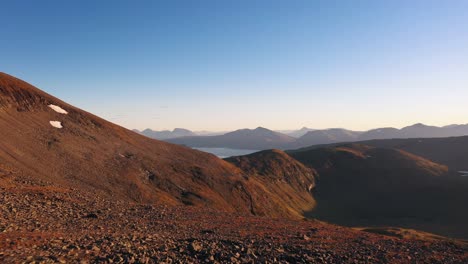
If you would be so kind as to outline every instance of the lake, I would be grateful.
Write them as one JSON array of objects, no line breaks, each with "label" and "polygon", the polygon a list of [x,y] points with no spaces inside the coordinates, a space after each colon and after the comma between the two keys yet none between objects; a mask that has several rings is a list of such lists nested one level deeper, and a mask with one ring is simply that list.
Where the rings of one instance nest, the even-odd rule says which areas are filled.
[{"label": "lake", "polygon": [[225,158],[233,156],[237,156],[246,155],[256,152],[260,151],[258,150],[252,150],[240,149],[220,148],[193,148],[195,149],[213,154],[219,157],[220,158]]}]

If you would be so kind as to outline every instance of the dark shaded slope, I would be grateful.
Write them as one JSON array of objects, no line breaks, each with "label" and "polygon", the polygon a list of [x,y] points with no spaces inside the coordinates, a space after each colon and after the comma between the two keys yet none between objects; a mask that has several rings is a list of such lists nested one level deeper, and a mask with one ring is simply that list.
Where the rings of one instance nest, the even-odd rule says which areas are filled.
[{"label": "dark shaded slope", "polygon": [[361,143],[377,147],[396,148],[401,149],[414,154],[448,166],[450,170],[457,171],[468,170],[468,136],[463,137],[433,138],[402,139],[384,140],[374,140],[362,142]]},{"label": "dark shaded slope", "polygon": [[352,144],[335,147],[304,150],[291,153],[294,158],[311,167],[317,169],[320,176],[317,181],[314,196],[317,202],[316,208],[310,212],[309,216],[343,225],[356,226],[395,226],[419,229],[455,237],[468,238],[468,232],[468,212],[463,210],[468,202],[468,179],[455,175],[450,174],[447,167],[401,150],[370,147],[365,145]]},{"label": "dark shaded slope", "polygon": [[[451,171],[466,171],[468,168],[468,136],[461,137],[433,138],[392,139],[385,139],[361,141],[356,143],[376,147],[389,148],[394,148],[403,150],[441,164],[447,165]],[[300,152],[314,149],[339,146],[346,143],[335,143],[333,144],[329,144],[315,145],[299,149],[286,151],[289,153]]]}]

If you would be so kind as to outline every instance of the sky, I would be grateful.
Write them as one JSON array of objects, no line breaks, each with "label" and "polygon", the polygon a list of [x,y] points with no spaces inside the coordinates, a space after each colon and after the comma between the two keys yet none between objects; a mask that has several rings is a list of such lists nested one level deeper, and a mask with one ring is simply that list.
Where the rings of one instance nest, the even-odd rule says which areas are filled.
[{"label": "sky", "polygon": [[196,130],[224,131],[262,126],[272,129],[325,128],[340,127],[357,130],[381,127],[401,127],[419,122],[431,125],[466,124],[468,120],[468,1],[398,0],[347,1],[279,0],[243,0],[91,1],[14,0],[2,3],[0,21],[2,26],[0,40],[0,71],[16,76],[65,101],[127,128],[163,130],[180,127]]}]

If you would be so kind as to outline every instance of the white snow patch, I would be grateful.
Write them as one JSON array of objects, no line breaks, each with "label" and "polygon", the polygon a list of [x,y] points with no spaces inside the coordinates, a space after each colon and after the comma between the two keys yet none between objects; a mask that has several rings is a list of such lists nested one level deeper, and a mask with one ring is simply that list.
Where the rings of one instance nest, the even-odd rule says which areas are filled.
[{"label": "white snow patch", "polygon": [[58,113],[63,114],[68,114],[68,112],[59,106],[51,104],[47,106],[49,106],[49,107]]},{"label": "white snow patch", "polygon": [[50,123],[53,127],[58,128],[63,128],[63,127],[60,121],[50,121]]}]

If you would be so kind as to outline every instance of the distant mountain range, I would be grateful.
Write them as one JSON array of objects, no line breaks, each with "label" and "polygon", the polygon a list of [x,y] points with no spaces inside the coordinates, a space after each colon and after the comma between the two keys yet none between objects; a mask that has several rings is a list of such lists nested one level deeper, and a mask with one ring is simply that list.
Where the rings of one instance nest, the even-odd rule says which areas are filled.
[{"label": "distant mountain range", "polygon": [[250,129],[242,129],[227,133],[223,135],[211,136],[196,136],[176,138],[165,140],[171,143],[193,147],[212,147],[242,149],[260,150],[273,148],[284,149],[288,146],[294,143],[296,139],[290,136],[264,128],[260,127],[252,130]]},{"label": "distant mountain range", "polygon": [[176,138],[182,137],[197,136],[211,136],[222,135],[228,132],[203,131],[192,131],[187,129],[181,128],[176,128],[172,131],[168,130],[164,130],[158,131],[147,128],[147,129],[141,131],[137,129],[133,129],[134,132],[141,134],[150,138],[161,140]]},{"label": "distant mountain range", "polygon": [[197,134],[187,129],[179,128],[175,128],[174,130],[170,131],[171,130],[155,131],[150,129],[146,129],[142,131],[134,130],[133,131],[141,134],[146,136],[150,138],[162,140],[180,137],[193,136],[197,136]]},{"label": "distant mountain range", "polygon": [[[183,129],[178,129],[184,133],[176,133],[176,130],[172,131],[151,132],[147,129],[141,133],[147,136],[158,139],[162,139],[172,143],[194,147],[203,147],[243,149],[262,150],[275,148],[282,149],[289,149],[300,148],[315,145],[362,141],[378,139],[430,138],[454,137],[468,135],[468,124],[462,125],[451,125],[442,127],[430,126],[418,123],[414,125],[405,127],[401,129],[391,128],[378,128],[363,132],[337,128],[321,130],[316,130],[305,127],[299,130],[279,132],[260,127],[253,129],[242,129],[220,135],[210,136],[200,136],[193,132]],[[165,138],[160,137],[164,134]]]},{"label": "distant mountain range", "polygon": [[298,130],[278,130],[275,132],[279,132],[293,137],[298,138],[306,134],[307,132],[317,130],[310,128],[304,127]]},{"label": "distant mountain range", "polygon": [[401,129],[391,128],[381,128],[370,130],[362,134],[358,140],[384,139],[403,138],[433,138],[446,137],[461,136],[468,135],[468,124],[460,125],[450,125],[441,127],[424,125],[424,124],[419,123],[414,125],[405,127]]}]

